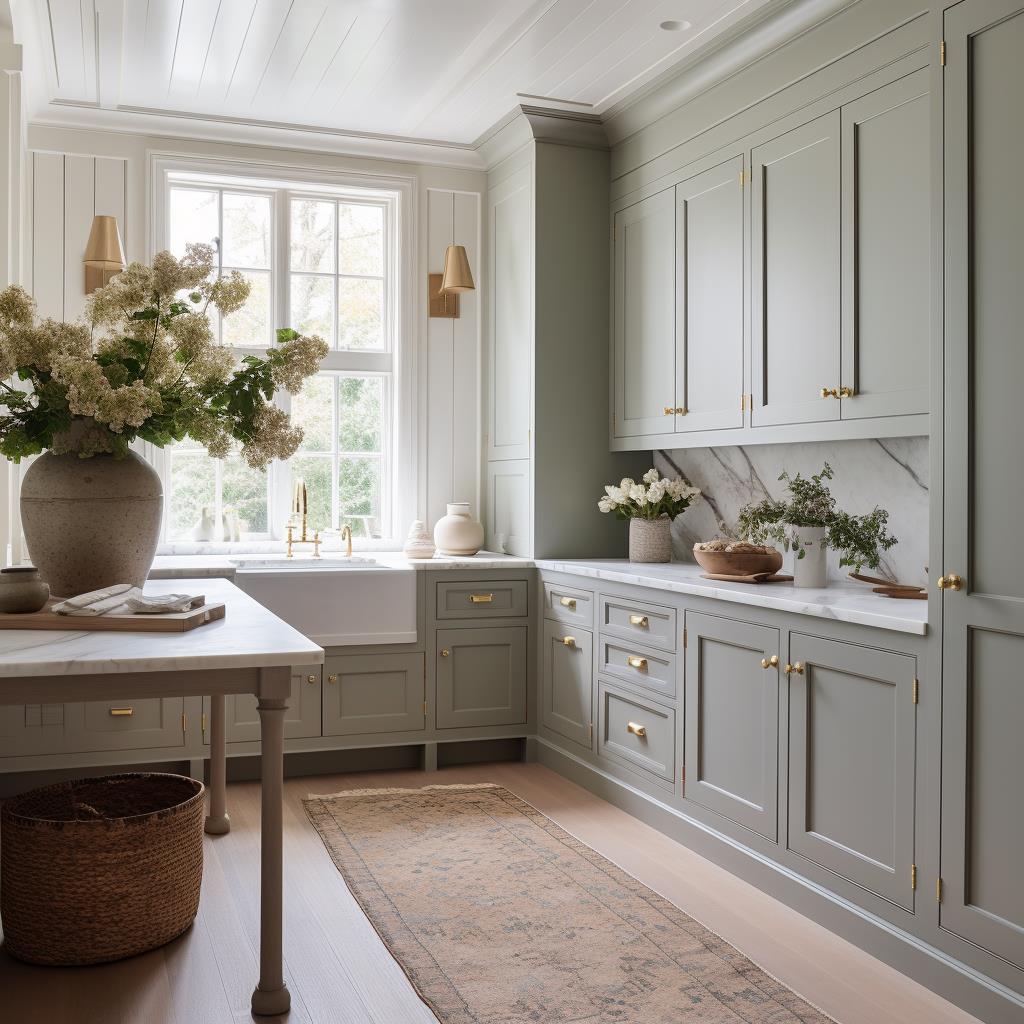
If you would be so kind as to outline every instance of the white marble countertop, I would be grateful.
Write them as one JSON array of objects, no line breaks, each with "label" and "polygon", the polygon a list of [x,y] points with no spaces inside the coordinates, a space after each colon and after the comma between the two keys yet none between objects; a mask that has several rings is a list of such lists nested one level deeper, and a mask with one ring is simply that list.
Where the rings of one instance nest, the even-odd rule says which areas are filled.
[{"label": "white marble countertop", "polygon": [[31,676],[85,675],[237,668],[263,668],[323,663],[324,651],[225,579],[188,578],[148,582],[145,591],[154,594],[181,592],[206,595],[207,603],[225,603],[225,618],[183,633],[170,633],[76,630],[70,617],[68,630],[0,629],[0,679]]},{"label": "white marble countertop", "polygon": [[639,564],[623,560],[537,560],[535,564],[543,569],[581,576],[722,600],[920,635],[927,634],[927,601],[890,599],[873,593],[869,585],[857,583],[835,583],[826,588],[796,588],[788,582],[756,585],[702,579],[700,566],[691,563]]}]

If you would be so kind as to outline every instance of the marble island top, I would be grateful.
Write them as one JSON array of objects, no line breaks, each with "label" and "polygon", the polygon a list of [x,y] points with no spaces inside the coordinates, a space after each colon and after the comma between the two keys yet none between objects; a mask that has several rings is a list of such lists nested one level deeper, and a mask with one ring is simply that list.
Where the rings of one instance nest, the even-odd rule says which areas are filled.
[{"label": "marble island top", "polygon": [[166,632],[88,631],[76,628],[72,617],[67,630],[0,629],[0,679],[31,676],[84,675],[239,668],[247,669],[321,664],[325,656],[322,649],[229,582],[222,579],[190,578],[147,582],[146,594],[186,593],[206,595],[207,603],[225,603],[225,618],[182,633]]},{"label": "marble island top", "polygon": [[890,599],[873,593],[870,585],[853,582],[833,584],[825,588],[797,588],[788,582],[755,585],[703,579],[701,567],[690,563],[642,564],[610,559],[606,560],[537,560],[535,564],[543,569],[586,577],[723,600],[839,621],[883,628],[922,636],[927,633],[927,601]]}]

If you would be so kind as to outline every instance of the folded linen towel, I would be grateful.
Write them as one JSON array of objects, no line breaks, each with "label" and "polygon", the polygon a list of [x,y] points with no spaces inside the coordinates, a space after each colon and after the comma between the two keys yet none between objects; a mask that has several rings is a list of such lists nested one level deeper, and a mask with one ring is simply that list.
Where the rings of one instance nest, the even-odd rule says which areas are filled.
[{"label": "folded linen towel", "polygon": [[186,611],[204,604],[204,595],[173,594],[161,595],[145,595],[141,589],[127,584],[119,584],[71,598],[53,606],[52,611],[58,614],[70,616],[94,616],[114,613],[155,614]]}]

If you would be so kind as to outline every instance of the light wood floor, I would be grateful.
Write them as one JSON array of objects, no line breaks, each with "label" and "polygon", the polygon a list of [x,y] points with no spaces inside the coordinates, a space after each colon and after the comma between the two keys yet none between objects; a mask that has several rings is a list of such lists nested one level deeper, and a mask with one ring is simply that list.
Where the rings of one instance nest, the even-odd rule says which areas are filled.
[{"label": "light wood floor", "polygon": [[[309,792],[328,793],[347,788],[487,781],[502,784],[739,948],[768,971],[843,1024],[977,1024],[975,1019],[771,898],[544,767],[531,763],[450,768],[429,776],[419,772],[381,772],[294,779],[286,782],[285,837],[286,974],[294,1005],[288,1024],[436,1024],[349,894],[299,803]],[[0,952],[0,1020],[28,1024],[227,1024],[252,1021],[248,1002],[257,973],[258,909],[258,788],[254,783],[229,786],[230,835],[207,840],[202,900],[196,925],[180,939],[159,950],[117,964],[63,969],[29,967]]]}]

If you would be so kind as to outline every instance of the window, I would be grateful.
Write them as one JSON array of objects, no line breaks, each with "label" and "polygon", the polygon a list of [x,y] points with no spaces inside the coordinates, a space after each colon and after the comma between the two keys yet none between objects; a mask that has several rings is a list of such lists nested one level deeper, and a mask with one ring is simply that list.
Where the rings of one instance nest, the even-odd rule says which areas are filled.
[{"label": "window", "polygon": [[153,456],[165,482],[165,543],[189,541],[205,507],[212,510],[217,524],[225,510],[232,509],[240,520],[244,540],[282,538],[296,484],[300,479],[307,487],[309,527],[323,530],[349,524],[356,538],[395,537],[394,482],[395,467],[398,307],[396,292],[399,194],[379,189],[333,189],[317,183],[272,181],[167,172],[164,230],[156,234],[178,256],[191,241],[215,245],[220,274],[238,270],[252,283],[252,293],[246,306],[214,326],[220,341],[242,354],[271,346],[277,326],[288,326],[324,337],[332,348],[319,373],[296,397],[280,393],[275,399],[305,431],[304,443],[287,465],[273,465],[265,475],[249,469],[238,455],[221,461],[210,459],[202,448],[188,440]]}]

